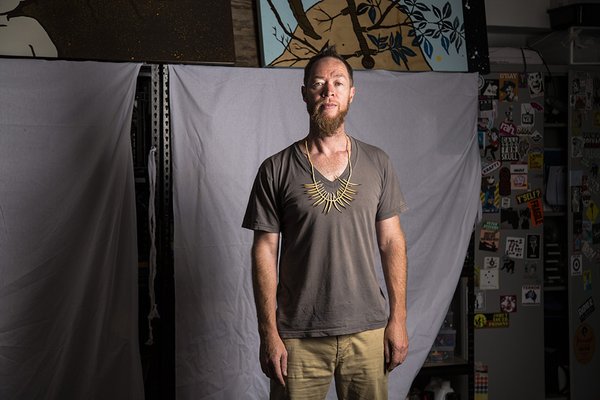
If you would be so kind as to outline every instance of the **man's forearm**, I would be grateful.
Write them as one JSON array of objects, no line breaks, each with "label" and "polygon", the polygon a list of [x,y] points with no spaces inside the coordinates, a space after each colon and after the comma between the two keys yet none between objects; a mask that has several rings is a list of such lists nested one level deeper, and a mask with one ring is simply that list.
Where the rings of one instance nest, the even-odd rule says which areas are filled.
[{"label": "man's forearm", "polygon": [[279,335],[276,320],[277,265],[277,261],[279,241],[279,234],[263,232],[255,232],[254,241],[252,249],[252,273],[254,293],[258,322],[258,328],[261,341],[259,357],[262,369],[265,375],[285,386],[285,378],[287,374],[287,351],[283,342]]},{"label": "man's forearm", "polygon": [[276,302],[277,280],[277,257],[278,243],[274,241],[274,237],[270,237],[265,234],[258,234],[253,245],[252,254],[252,274],[254,295],[258,321],[258,328],[261,336],[272,334],[277,332],[276,319]]},{"label": "man's forearm", "polygon": [[398,216],[386,220],[378,221],[377,226],[378,241],[382,263],[383,270],[389,297],[390,315],[384,335],[384,352],[387,370],[391,371],[403,362],[408,352],[408,336],[406,324],[406,300],[407,266],[406,247],[404,235],[401,228]]},{"label": "man's forearm", "polygon": [[262,336],[276,331],[276,280],[274,282],[264,265],[256,264],[253,267],[253,281],[254,295],[257,314],[259,334]]},{"label": "man's forearm", "polygon": [[390,314],[390,321],[405,323],[406,317],[406,296],[407,274],[407,261],[405,237],[400,225],[399,220],[388,221],[385,225],[380,226],[379,233],[379,237],[380,241],[379,245],[383,271],[389,298]]},{"label": "man's forearm", "polygon": [[385,279],[388,292],[390,309],[390,321],[405,323],[406,317],[406,296],[407,268],[405,247],[403,243],[397,243],[384,253],[382,253],[382,261]]}]

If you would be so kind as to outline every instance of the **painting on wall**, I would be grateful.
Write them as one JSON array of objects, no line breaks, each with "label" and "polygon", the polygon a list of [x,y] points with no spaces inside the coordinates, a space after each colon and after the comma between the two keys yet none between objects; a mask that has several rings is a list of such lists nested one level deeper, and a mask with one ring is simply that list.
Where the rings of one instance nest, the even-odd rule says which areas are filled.
[{"label": "painting on wall", "polygon": [[282,67],[303,67],[312,56],[328,45],[335,45],[338,51],[355,69],[381,69],[401,71],[471,71],[485,72],[489,66],[487,59],[487,43],[477,43],[473,38],[473,30],[485,30],[485,15],[482,4],[465,7],[462,0],[288,0],[258,0],[259,11],[262,59],[263,66]]},{"label": "painting on wall", "polygon": [[0,2],[0,56],[17,57],[57,58],[71,60],[126,61],[157,63],[203,63],[232,64],[235,59],[230,1],[214,0],[181,0],[175,1],[153,0],[143,2],[132,0],[83,1],[77,0],[11,0]]}]

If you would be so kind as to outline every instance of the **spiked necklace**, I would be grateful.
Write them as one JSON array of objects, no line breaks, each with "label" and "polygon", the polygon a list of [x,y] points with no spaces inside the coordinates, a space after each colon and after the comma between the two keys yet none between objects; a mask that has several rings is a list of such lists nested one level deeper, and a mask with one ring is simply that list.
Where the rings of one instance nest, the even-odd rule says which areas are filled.
[{"label": "spiked necklace", "polygon": [[317,181],[315,177],[315,173],[314,166],[310,158],[307,140],[304,141],[307,156],[311,169],[312,183],[304,184],[305,191],[313,201],[314,199],[313,208],[323,204],[323,213],[327,214],[333,206],[339,212],[352,202],[357,191],[351,187],[359,185],[350,182],[352,174],[352,166],[349,148],[349,139],[346,135],[346,149],[348,156],[349,173],[347,180],[339,177],[335,179],[341,184],[335,192],[328,192],[325,188],[321,180]]}]

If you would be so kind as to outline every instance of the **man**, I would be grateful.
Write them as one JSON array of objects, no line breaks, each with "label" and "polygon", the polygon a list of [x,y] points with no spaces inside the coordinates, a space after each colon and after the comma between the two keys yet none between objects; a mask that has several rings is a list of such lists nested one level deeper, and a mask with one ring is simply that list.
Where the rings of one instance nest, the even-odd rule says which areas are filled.
[{"label": "man", "polygon": [[[408,347],[406,324],[406,248],[399,215],[406,207],[392,164],[383,151],[347,135],[343,121],[355,94],[352,69],[331,47],[311,59],[305,69],[302,93],[310,118],[309,132],[306,137],[264,161],[257,174],[242,226],[255,231],[252,252],[252,272],[260,338],[260,359],[262,370],[271,380],[271,399],[324,399],[334,377],[338,399],[387,399],[387,374],[405,359]],[[379,248],[389,299],[389,316],[386,311],[386,303],[376,277],[374,258],[375,236]]]},{"label": "man", "polygon": [[510,102],[517,101],[518,99],[516,91],[516,85],[513,81],[507,80],[506,80],[500,90],[501,91],[500,100],[501,101]]},{"label": "man", "polygon": [[491,155],[491,159],[488,158],[489,161],[496,160],[496,152],[499,148],[500,144],[499,134],[498,133],[498,129],[494,127],[486,131],[486,135],[488,139],[488,143],[484,149],[484,157],[487,158],[487,154],[489,149]]}]

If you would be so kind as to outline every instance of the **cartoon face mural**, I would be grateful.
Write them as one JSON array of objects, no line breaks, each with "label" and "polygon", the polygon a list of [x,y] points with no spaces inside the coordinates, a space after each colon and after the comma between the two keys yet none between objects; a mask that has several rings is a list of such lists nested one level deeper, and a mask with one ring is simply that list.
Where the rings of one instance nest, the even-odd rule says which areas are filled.
[{"label": "cartoon face mural", "polygon": [[0,56],[57,58],[70,60],[141,61],[149,63],[190,62],[233,63],[235,59],[230,1],[218,0],[188,1],[153,1],[145,2],[125,0],[91,1],[67,0],[0,0]]},{"label": "cartoon face mural", "polygon": [[58,55],[56,47],[47,33],[40,23],[34,18],[23,16],[8,18],[8,14],[19,6],[22,0],[0,0],[0,54],[10,56],[37,57],[57,57]]},{"label": "cartoon face mural", "polygon": [[529,89],[530,94],[531,98],[540,96],[544,94],[544,84],[543,77],[541,72],[532,72],[527,75],[527,81]]}]

